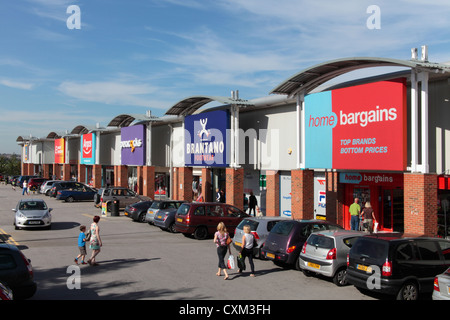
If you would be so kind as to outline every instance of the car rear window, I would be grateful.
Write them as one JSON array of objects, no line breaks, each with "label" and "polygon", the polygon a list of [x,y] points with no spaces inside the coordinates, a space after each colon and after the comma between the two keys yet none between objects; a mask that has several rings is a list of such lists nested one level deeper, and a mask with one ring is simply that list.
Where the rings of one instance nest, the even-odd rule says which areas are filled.
[{"label": "car rear window", "polygon": [[249,225],[251,229],[251,231],[256,231],[259,224],[260,223],[254,220],[248,219],[243,219],[239,224],[237,227],[237,229],[242,230],[245,225]]},{"label": "car rear window", "polygon": [[183,204],[178,208],[177,213],[177,214],[182,215],[186,215],[188,212],[190,208],[190,205],[188,204]]},{"label": "car rear window", "polygon": [[382,241],[382,240],[360,237],[353,246],[351,250],[352,254],[359,256],[367,256],[377,260],[385,260],[387,256],[389,243],[386,241]]},{"label": "car rear window", "polygon": [[0,253],[0,270],[9,270],[14,269],[16,268],[16,264],[14,258],[9,254],[4,254]]},{"label": "car rear window", "polygon": [[311,245],[320,248],[327,249],[331,249],[335,247],[333,239],[325,236],[316,234],[311,234],[313,235],[310,235],[307,241],[308,245]]},{"label": "car rear window", "polygon": [[290,221],[286,221],[285,223],[284,221],[278,223],[273,227],[271,231],[272,233],[284,236],[288,236],[292,230],[294,226],[294,223]]}]

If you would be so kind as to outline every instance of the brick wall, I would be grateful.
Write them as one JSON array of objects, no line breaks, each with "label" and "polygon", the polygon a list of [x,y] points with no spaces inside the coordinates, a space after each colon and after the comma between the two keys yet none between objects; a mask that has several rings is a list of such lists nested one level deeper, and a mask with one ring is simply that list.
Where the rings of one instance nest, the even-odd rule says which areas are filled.
[{"label": "brick wall", "polygon": [[93,165],[92,167],[92,171],[93,187],[96,188],[101,188],[102,186],[102,166],[100,165]]},{"label": "brick wall", "polygon": [[244,169],[242,168],[234,169],[236,168],[226,168],[226,186],[225,193],[226,203],[235,206],[243,211],[244,191]]},{"label": "brick wall", "polygon": [[193,167],[178,167],[174,169],[174,187],[173,185],[174,194],[173,199],[178,200],[193,201],[192,181],[193,182]]},{"label": "brick wall", "polygon": [[344,185],[339,183],[339,172],[332,172],[328,171],[326,174],[326,220],[344,226],[344,214],[343,210],[344,198]]},{"label": "brick wall", "polygon": [[154,199],[155,189],[155,168],[152,166],[144,166],[142,169],[142,195],[147,196],[153,199]]},{"label": "brick wall", "polygon": [[437,236],[437,174],[432,174],[404,173],[404,232],[409,233],[430,236]]},{"label": "brick wall", "polygon": [[203,198],[205,202],[209,201],[213,201],[212,194],[212,188],[211,173],[211,169],[206,168],[202,168],[202,174],[201,179],[202,177],[202,183],[201,192],[203,196]]},{"label": "brick wall", "polygon": [[314,171],[310,170],[291,170],[291,210],[293,219],[314,219]]},{"label": "brick wall", "polygon": [[280,216],[280,176],[278,171],[266,171],[266,209],[265,216]]}]

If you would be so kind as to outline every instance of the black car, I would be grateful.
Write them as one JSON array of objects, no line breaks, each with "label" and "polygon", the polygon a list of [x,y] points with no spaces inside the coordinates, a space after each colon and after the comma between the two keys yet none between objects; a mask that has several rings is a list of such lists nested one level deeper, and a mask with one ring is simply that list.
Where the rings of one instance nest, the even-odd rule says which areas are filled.
[{"label": "black car", "polygon": [[272,260],[277,265],[285,267],[286,266],[294,266],[300,271],[300,266],[298,262],[299,255],[305,242],[311,233],[316,231],[333,230],[343,229],[342,227],[336,224],[322,220],[288,220],[278,222],[271,230],[261,251],[261,255],[267,259]]},{"label": "black car", "polygon": [[146,215],[147,211],[150,207],[152,205],[153,201],[140,201],[126,206],[124,211],[124,215],[134,220],[135,221],[142,222],[146,222]]},{"label": "black car", "polygon": [[50,188],[49,196],[52,197],[56,197],[59,190],[72,189],[80,189],[84,187],[85,187],[85,185],[81,183],[72,181],[58,181],[53,184],[51,190]]},{"label": "black car", "polygon": [[0,282],[7,286],[12,290],[14,299],[26,299],[31,297],[36,293],[37,286],[33,279],[33,271],[31,263],[17,247],[6,243],[0,243]]},{"label": "black car", "polygon": [[399,233],[381,233],[360,237],[353,245],[348,256],[347,277],[348,283],[352,284],[362,290],[370,290],[384,294],[393,295],[400,300],[417,300],[420,293],[432,293],[434,277],[443,272],[450,266],[450,241],[438,238],[414,237],[409,237]]}]

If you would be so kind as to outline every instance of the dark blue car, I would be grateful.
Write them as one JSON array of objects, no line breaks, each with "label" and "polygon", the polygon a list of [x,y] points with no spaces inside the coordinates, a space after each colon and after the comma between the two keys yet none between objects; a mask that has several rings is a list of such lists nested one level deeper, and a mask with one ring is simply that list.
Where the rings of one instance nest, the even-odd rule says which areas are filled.
[{"label": "dark blue car", "polygon": [[56,199],[60,200],[64,200],[67,202],[79,201],[90,200],[94,201],[94,197],[97,192],[96,190],[87,186],[80,186],[75,188],[69,189],[65,189],[57,191]]}]

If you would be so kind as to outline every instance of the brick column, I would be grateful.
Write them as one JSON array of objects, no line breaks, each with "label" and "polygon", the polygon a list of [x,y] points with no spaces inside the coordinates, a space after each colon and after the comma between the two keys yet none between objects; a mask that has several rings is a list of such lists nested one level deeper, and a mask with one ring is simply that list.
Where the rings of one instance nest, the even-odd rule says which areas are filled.
[{"label": "brick column", "polygon": [[344,185],[339,183],[339,172],[327,172],[326,175],[326,220],[344,226],[344,213],[343,209],[344,199]]},{"label": "brick column", "polygon": [[98,189],[102,187],[102,166],[100,165],[93,165],[92,167],[92,171],[93,187]]},{"label": "brick column", "polygon": [[63,169],[63,180],[66,181],[70,180],[71,179],[70,168],[70,164],[64,164],[62,165]]},{"label": "brick column", "polygon": [[114,186],[127,187],[128,187],[128,171],[127,166],[124,165],[114,166],[114,173],[115,179]]},{"label": "brick column", "polygon": [[86,165],[82,164],[78,164],[78,174],[77,178],[78,182],[85,183],[89,183],[85,181],[86,179]]},{"label": "brick column", "polygon": [[53,177],[50,177],[50,164],[43,164],[43,178],[50,179]]},{"label": "brick column", "polygon": [[202,173],[201,177],[202,181],[201,191],[205,202],[213,201],[212,196],[213,192],[212,191],[211,169],[207,168],[202,168]]},{"label": "brick column", "polygon": [[142,195],[149,197],[154,200],[155,194],[155,168],[152,166],[144,166],[142,169]]},{"label": "brick column", "polygon": [[314,171],[310,170],[303,170],[299,169],[297,170],[292,170],[291,173],[291,210],[293,219],[314,219]]},{"label": "brick column", "polygon": [[436,174],[405,173],[404,176],[404,232],[428,236],[437,236],[437,183],[438,179]]},{"label": "brick column", "polygon": [[174,173],[174,184],[173,188],[174,192],[174,199],[178,200],[193,201],[193,192],[192,188],[193,176],[193,171],[192,167],[178,167]]},{"label": "brick column", "polygon": [[61,180],[61,165],[57,163],[54,163],[53,166],[53,173],[56,178],[56,180]]},{"label": "brick column", "polygon": [[225,193],[226,203],[235,206],[243,211],[244,191],[244,169],[242,168],[234,169],[236,168],[226,168],[226,188]]},{"label": "brick column", "polygon": [[280,177],[278,171],[274,171],[270,170],[271,171],[266,171],[266,209],[265,216],[280,216]]}]

